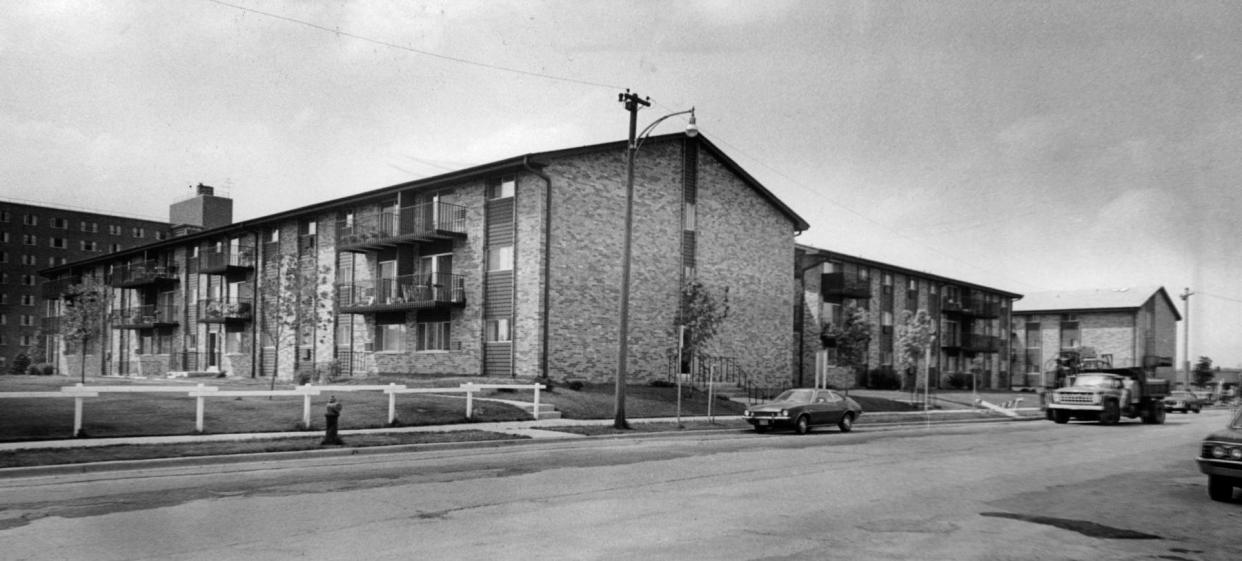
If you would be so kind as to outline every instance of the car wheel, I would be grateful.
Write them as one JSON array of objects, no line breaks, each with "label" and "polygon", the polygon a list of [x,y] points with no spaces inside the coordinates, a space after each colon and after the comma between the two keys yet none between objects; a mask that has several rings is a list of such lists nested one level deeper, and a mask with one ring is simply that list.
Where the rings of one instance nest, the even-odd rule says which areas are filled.
[{"label": "car wheel", "polygon": [[1100,414],[1099,419],[1099,423],[1103,425],[1112,425],[1118,423],[1120,419],[1120,413],[1119,406],[1116,401],[1107,401],[1104,405],[1103,410]]},{"label": "car wheel", "polygon": [[798,417],[795,423],[795,429],[798,434],[802,435],[806,434],[810,431],[810,427],[809,418],[805,415],[803,415]]},{"label": "car wheel", "polygon": [[1228,502],[1232,500],[1234,487],[1232,480],[1224,477],[1213,475],[1209,475],[1209,479],[1208,490],[1210,498],[1215,501]]},{"label": "car wheel", "polygon": [[1153,412],[1153,424],[1164,424],[1166,420],[1166,411],[1162,408],[1156,408]]},{"label": "car wheel", "polygon": [[838,423],[838,426],[841,432],[849,432],[852,430],[854,417],[852,413],[846,412],[842,417]]},{"label": "car wheel", "polygon": [[1198,414],[1201,412],[1201,408],[1196,408],[1192,411],[1196,414]]},{"label": "car wheel", "polygon": [[1056,409],[1058,410],[1050,410],[1053,422],[1059,424],[1065,424],[1069,421],[1070,417],[1069,412],[1064,410]]}]

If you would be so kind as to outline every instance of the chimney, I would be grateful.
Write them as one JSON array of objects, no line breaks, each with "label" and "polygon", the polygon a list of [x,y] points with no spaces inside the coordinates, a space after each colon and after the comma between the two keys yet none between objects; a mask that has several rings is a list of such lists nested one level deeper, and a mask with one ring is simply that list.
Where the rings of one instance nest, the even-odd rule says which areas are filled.
[{"label": "chimney", "polygon": [[175,202],[170,206],[169,221],[172,226],[173,235],[178,236],[207,229],[212,229],[232,224],[233,202],[231,198],[215,195],[215,188],[211,186],[200,183],[195,188],[195,194],[189,198]]}]

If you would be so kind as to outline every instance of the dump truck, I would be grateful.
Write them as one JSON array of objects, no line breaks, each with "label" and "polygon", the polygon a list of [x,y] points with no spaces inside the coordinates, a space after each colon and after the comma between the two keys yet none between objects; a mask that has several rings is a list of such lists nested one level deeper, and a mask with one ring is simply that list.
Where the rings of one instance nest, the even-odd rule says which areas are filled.
[{"label": "dump truck", "polygon": [[1169,381],[1152,377],[1148,371],[1142,368],[1098,368],[1086,367],[1066,378],[1065,385],[1050,392],[1046,407],[1047,418],[1061,425],[1071,420],[1094,420],[1105,425],[1117,424],[1122,418],[1139,418],[1146,424],[1162,424],[1165,420],[1165,411],[1162,400],[1169,394]]}]

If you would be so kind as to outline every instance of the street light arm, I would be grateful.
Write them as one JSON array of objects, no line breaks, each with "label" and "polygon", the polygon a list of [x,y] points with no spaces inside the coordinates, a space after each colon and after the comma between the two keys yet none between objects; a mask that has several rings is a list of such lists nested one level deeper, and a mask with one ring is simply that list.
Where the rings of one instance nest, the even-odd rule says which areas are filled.
[{"label": "street light arm", "polygon": [[632,144],[631,149],[636,150],[640,147],[642,143],[660,123],[672,117],[687,114],[691,115],[690,121],[687,127],[686,134],[692,137],[697,135],[698,131],[694,114],[696,109],[692,108],[691,109],[668,114],[654,121],[648,125],[639,133],[635,137]]}]

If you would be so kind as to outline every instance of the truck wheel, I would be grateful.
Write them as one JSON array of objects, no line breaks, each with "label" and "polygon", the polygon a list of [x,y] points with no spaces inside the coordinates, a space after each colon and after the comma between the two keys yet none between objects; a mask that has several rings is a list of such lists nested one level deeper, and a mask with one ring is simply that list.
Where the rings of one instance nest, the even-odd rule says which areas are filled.
[{"label": "truck wheel", "polygon": [[1232,480],[1221,476],[1213,475],[1209,475],[1209,479],[1208,490],[1210,498],[1215,501],[1228,502],[1232,500],[1234,487]]},{"label": "truck wheel", "polygon": [[804,435],[808,433],[810,429],[809,419],[807,415],[803,415],[798,417],[795,424],[795,429],[797,434]]},{"label": "truck wheel", "polygon": [[1070,420],[1070,416],[1068,411],[1057,409],[1059,410],[1050,410],[1052,420],[1058,424],[1065,424]]},{"label": "truck wheel", "polygon": [[1120,419],[1120,411],[1117,402],[1112,400],[1105,402],[1103,409],[1099,416],[1099,423],[1103,425],[1112,425],[1118,423]]},{"label": "truck wheel", "polygon": [[1164,424],[1166,419],[1166,413],[1162,406],[1153,406],[1150,418],[1150,424]]}]

